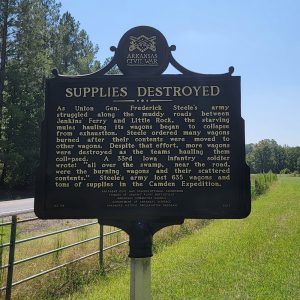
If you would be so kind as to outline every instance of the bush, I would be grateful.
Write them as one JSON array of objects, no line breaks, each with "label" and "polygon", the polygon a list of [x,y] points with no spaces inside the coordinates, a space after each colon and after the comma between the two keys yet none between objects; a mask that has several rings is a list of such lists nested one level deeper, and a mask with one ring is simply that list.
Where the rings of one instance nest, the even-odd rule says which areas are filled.
[{"label": "bush", "polygon": [[251,186],[251,193],[252,199],[255,199],[256,197],[261,195],[267,191],[269,187],[272,183],[273,182],[277,180],[277,175],[273,173],[271,171],[267,173],[257,174],[254,178],[254,185]]},{"label": "bush", "polygon": [[280,173],[281,174],[289,174],[292,172],[287,168],[285,168],[281,170]]}]

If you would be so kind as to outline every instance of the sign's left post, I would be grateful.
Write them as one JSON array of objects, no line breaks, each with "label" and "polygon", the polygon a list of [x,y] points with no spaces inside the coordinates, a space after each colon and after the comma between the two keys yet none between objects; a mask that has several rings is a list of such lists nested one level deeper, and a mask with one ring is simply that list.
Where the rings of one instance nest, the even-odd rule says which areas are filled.
[{"label": "sign's left post", "polygon": [[151,257],[148,257],[144,258],[131,258],[130,261],[131,265],[130,286],[130,299],[133,300],[150,300],[151,298]]}]

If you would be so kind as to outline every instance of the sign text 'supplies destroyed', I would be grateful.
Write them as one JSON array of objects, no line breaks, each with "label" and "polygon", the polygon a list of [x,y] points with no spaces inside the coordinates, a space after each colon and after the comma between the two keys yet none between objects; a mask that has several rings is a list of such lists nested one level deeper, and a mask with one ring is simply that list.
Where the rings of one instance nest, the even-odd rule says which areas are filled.
[{"label": "sign text 'supplies destroyed'", "polygon": [[[62,76],[55,72],[55,78],[46,81],[46,104],[42,138],[41,164],[37,184],[35,207],[36,214],[43,218],[95,218],[121,221],[196,218],[242,218],[250,213],[250,188],[249,169],[245,162],[244,122],[241,116],[240,77],[232,76],[233,68],[227,73],[218,75],[207,75],[190,72],[176,62],[172,55],[175,46],[169,47],[163,35],[154,28],[144,26],[131,29],[122,37],[117,48],[111,47],[115,54],[110,64],[96,73],[80,76]],[[161,75],[170,63],[180,71],[181,75]],[[104,75],[116,64],[124,75]]]}]

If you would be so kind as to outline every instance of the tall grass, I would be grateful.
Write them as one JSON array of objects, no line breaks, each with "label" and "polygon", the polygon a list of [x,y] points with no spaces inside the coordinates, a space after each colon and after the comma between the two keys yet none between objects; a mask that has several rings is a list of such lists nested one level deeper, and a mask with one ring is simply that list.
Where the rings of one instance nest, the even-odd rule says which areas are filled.
[{"label": "tall grass", "polygon": [[[76,292],[82,288],[86,284],[101,276],[105,279],[99,264],[99,258],[97,254],[91,257],[30,281],[19,285],[13,288],[13,299],[31,300],[38,299],[58,299],[64,295]],[[15,266],[14,273],[14,281],[17,281],[37,273],[72,260],[84,255],[99,250],[99,240],[94,241],[61,251]],[[96,224],[91,226],[29,242],[16,245],[15,261],[28,257],[73,243],[99,234],[99,225]],[[180,238],[206,225],[207,221],[199,220],[187,220],[184,225],[171,226],[160,231],[154,238],[154,251],[157,252],[163,247],[171,244]],[[104,252],[105,270],[106,274],[116,272],[127,267],[128,263],[128,245],[125,244]],[[27,223],[20,223],[18,226],[18,239],[22,239],[58,229],[56,224],[42,230],[34,226],[36,231],[32,232],[32,226]],[[124,231],[116,234],[105,236],[104,241],[104,248],[129,238]],[[7,264],[8,254],[8,250],[6,247],[2,255],[3,264]],[[116,228],[109,226],[104,227],[105,232],[114,231]],[[3,299],[5,293],[1,293],[0,299]],[[5,275],[1,286],[5,285]],[[70,220],[68,227],[72,225]]]},{"label": "tall grass", "polygon": [[271,171],[267,173],[265,173],[257,174],[251,178],[251,196],[253,200],[257,198],[259,196],[265,193],[269,188],[272,183],[277,180],[277,175],[273,173]]}]

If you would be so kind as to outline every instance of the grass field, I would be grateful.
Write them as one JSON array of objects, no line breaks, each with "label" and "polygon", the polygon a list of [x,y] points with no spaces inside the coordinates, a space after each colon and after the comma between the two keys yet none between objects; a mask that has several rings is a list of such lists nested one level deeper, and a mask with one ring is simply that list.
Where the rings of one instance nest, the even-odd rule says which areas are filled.
[{"label": "grass field", "polygon": [[[300,299],[300,218],[300,177],[279,177],[278,181],[271,188],[268,193],[260,197],[254,202],[251,215],[247,219],[239,220],[221,220],[213,222],[204,228],[176,242],[172,245],[164,247],[152,260],[152,289],[153,299],[244,299]],[[67,299],[129,299],[129,272],[127,268],[115,273],[111,273],[86,286],[81,292],[68,297]]]},{"label": "grass field", "polygon": [[[54,299],[59,299],[64,295],[74,292],[91,280],[99,276],[100,270],[98,255],[94,256],[51,273],[19,285],[13,288],[13,292],[12,299],[28,300],[41,299],[49,300]],[[93,252],[99,250],[99,240],[95,240],[88,243],[80,245],[26,262],[15,266],[14,271],[14,282],[64,263]],[[95,236],[99,235],[99,224],[90,226],[44,238],[16,245],[15,260],[19,260]],[[39,220],[32,222],[19,224],[17,232],[17,238],[18,240],[77,225],[90,222],[96,220],[76,220],[64,221],[45,221]],[[158,251],[183,236],[205,226],[210,222],[206,220],[190,220],[181,226],[172,226],[160,231],[156,236],[156,240],[154,251]],[[104,252],[104,263],[105,271],[109,273],[114,270],[119,269],[125,266],[128,260],[128,246],[127,243],[115,248]],[[104,246],[107,247],[127,239],[125,232],[119,232],[104,237]],[[0,245],[9,241],[9,226],[0,227]],[[3,254],[1,252],[3,248],[0,248],[0,266],[6,264],[8,260],[8,248],[4,248]],[[0,287],[4,286],[7,274],[6,271],[0,270]],[[114,231],[116,228],[109,226],[105,226],[103,231],[108,232]],[[4,299],[5,293],[0,293],[0,299]]]}]

